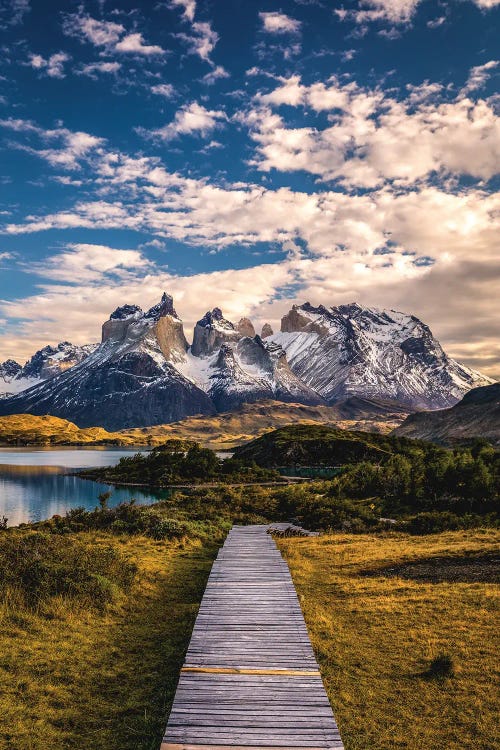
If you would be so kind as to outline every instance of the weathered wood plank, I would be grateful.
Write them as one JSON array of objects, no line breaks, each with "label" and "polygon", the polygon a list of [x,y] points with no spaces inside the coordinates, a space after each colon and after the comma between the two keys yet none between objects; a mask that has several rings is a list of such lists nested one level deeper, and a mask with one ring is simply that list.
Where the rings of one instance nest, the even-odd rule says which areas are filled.
[{"label": "weathered wood plank", "polygon": [[343,746],[319,672],[290,573],[265,525],[232,528],[213,566],[192,635],[161,750],[276,750],[281,747],[296,750],[342,750]]}]

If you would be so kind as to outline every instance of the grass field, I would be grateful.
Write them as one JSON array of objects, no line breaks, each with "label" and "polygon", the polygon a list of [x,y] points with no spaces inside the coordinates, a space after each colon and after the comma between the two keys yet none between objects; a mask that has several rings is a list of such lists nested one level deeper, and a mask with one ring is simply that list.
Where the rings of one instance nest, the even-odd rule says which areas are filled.
[{"label": "grass field", "polygon": [[[282,539],[278,542],[289,563],[346,750],[498,750],[500,738],[496,732],[495,666],[498,649],[493,553],[498,550],[500,531],[478,529],[416,537],[401,535],[338,535],[315,538]],[[211,562],[225,533],[212,527],[213,541],[157,541],[140,536],[118,536],[101,532],[43,536],[42,543],[55,545],[42,560],[65,581],[64,565],[81,571],[70,586],[72,597],[52,592],[48,575],[42,575],[45,594],[39,602],[31,602],[14,587],[3,590],[0,611],[0,750],[157,750]],[[117,585],[112,596],[99,576],[97,591],[110,596],[101,608],[89,600],[85,566],[108,565],[110,585],[128,578],[120,574],[130,562],[137,567],[131,585]],[[26,533],[13,531],[0,539],[0,555],[5,557],[9,535]],[[115,553],[115,558],[96,555],[103,547]],[[433,675],[431,665],[437,656],[442,658]],[[428,563],[430,558],[439,558],[438,565]]]},{"label": "grass field", "polygon": [[131,588],[103,612],[74,597],[51,596],[38,606],[25,607],[14,590],[5,596],[0,612],[0,750],[115,750],[157,750],[182,661],[216,547],[202,547],[200,543],[175,543],[157,542],[141,537],[114,537],[110,535],[79,534],[89,549],[101,545],[118,549],[124,560],[137,564],[137,572]]},{"label": "grass field", "polygon": [[[498,589],[490,581],[491,573],[489,563],[481,573],[481,559],[499,549],[500,532],[492,530],[472,530],[419,537],[337,535],[328,537],[280,540],[279,545],[289,563],[324,679],[347,750],[498,750],[500,743],[498,728]],[[472,583],[447,581],[437,583],[411,579],[411,561],[423,563],[430,558],[454,558],[458,564],[464,556],[480,557],[469,565],[458,565],[462,582],[469,567]],[[383,571],[406,563],[403,578],[394,571]],[[456,577],[457,566],[450,566],[451,575]],[[451,658],[451,675],[446,676],[448,662]],[[417,566],[416,575],[421,575],[421,567]]]}]

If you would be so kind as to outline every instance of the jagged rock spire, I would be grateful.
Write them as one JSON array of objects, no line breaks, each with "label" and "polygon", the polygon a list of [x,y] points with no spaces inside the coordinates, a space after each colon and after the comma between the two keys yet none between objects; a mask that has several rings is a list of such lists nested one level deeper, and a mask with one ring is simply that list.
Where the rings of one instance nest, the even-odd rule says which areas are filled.
[{"label": "jagged rock spire", "polygon": [[178,316],[173,305],[173,297],[165,292],[164,292],[159,303],[151,308],[145,315],[146,318],[151,318],[158,319],[167,315],[178,318]]}]

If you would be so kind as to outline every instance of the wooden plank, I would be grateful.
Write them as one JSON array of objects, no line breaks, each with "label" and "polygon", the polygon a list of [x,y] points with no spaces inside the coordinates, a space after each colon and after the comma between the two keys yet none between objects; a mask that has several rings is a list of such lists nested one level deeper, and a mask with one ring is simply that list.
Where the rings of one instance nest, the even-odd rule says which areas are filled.
[{"label": "wooden plank", "polygon": [[293,750],[342,750],[343,746],[320,675],[289,570],[264,524],[245,527],[235,526],[230,532],[214,563],[193,631],[161,750],[277,750],[284,747]]}]

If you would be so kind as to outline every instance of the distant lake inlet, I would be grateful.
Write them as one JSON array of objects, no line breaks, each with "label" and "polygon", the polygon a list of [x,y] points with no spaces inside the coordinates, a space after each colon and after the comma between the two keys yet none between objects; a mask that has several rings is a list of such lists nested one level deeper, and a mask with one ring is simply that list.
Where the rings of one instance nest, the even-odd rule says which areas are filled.
[{"label": "distant lake inlet", "polygon": [[146,488],[128,487],[116,487],[70,475],[74,470],[117,464],[122,456],[132,455],[140,450],[86,448],[50,449],[0,448],[0,516],[8,517],[8,526],[14,526],[24,522],[34,522],[49,518],[56,514],[63,515],[72,508],[81,507],[92,511],[98,504],[98,494],[111,490],[110,507],[135,498],[139,503],[149,504],[167,497],[168,490],[151,491]]}]

